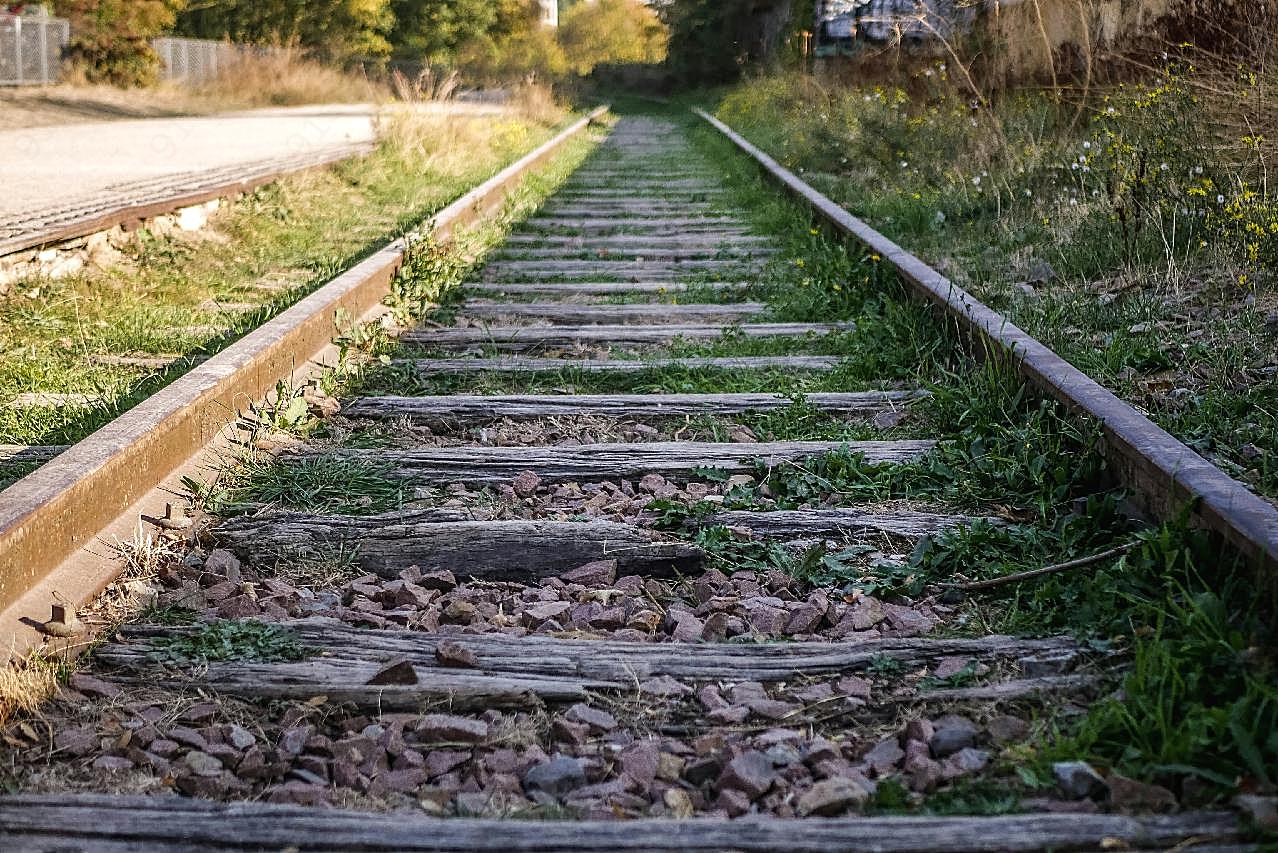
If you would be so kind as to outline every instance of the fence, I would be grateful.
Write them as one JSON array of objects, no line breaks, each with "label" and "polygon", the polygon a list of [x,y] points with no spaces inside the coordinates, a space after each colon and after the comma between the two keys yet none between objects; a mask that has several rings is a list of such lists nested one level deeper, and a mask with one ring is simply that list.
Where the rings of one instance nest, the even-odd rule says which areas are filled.
[{"label": "fence", "polygon": [[246,57],[262,57],[289,52],[286,48],[255,47],[223,41],[172,37],[154,39],[151,44],[162,61],[161,78],[166,80],[190,83],[201,83],[213,79]]},{"label": "fence", "polygon": [[53,83],[59,79],[63,52],[68,43],[70,32],[69,22],[63,19],[37,16],[11,15],[0,13],[0,86],[36,85]]}]

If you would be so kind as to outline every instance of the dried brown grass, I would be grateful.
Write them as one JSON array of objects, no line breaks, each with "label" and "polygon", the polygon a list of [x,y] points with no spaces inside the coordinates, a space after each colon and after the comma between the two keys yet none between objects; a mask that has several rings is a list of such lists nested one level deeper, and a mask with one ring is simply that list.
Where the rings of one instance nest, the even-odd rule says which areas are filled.
[{"label": "dried brown grass", "polygon": [[259,56],[248,56],[237,62],[212,81],[192,87],[192,94],[228,106],[250,107],[285,106],[325,103],[384,102],[392,96],[388,89],[360,74],[333,68],[305,58],[299,51],[285,48]]},{"label": "dried brown grass", "polygon": [[58,667],[39,659],[33,659],[21,664],[0,665],[0,726],[4,726],[17,717],[34,714],[44,702],[53,696],[58,686]]}]

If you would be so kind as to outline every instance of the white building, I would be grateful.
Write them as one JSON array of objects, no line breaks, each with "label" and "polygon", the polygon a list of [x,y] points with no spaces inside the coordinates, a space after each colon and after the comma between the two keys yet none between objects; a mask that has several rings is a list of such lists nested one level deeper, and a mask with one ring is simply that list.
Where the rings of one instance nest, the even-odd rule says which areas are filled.
[{"label": "white building", "polygon": [[557,27],[559,22],[559,15],[558,0],[538,0],[541,12],[541,21],[544,26]]}]

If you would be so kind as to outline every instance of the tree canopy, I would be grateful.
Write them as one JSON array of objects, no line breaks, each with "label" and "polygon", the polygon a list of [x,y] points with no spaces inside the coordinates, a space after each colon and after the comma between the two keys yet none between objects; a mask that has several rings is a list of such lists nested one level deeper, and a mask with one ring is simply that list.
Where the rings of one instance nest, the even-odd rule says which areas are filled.
[{"label": "tree canopy", "polygon": [[636,0],[598,0],[592,3],[577,3],[567,10],[561,20],[559,42],[564,52],[569,70],[581,75],[588,75],[596,65],[630,63],[660,63],[666,58],[668,32],[655,11]]},{"label": "tree canopy", "polygon": [[[73,19],[73,50],[91,79],[129,85],[151,82],[159,65],[148,40],[169,30],[184,36],[257,44],[297,46],[320,58],[336,62],[394,59],[460,68],[480,79],[509,79],[531,74],[551,78],[570,74],[587,75],[599,64],[656,63],[666,58],[667,28],[655,11],[640,0],[562,0],[563,13],[559,30],[542,26],[538,0],[55,0],[55,10]],[[673,6],[717,6],[707,0],[674,0]],[[681,7],[675,20],[690,20]]]},{"label": "tree canopy", "polygon": [[192,0],[177,17],[177,32],[194,37],[229,40],[258,44],[276,43],[301,46],[329,59],[340,60],[356,57],[378,57],[390,54],[391,44],[387,37],[396,23],[390,0]]},{"label": "tree canopy", "polygon": [[735,79],[748,64],[770,61],[804,18],[800,11],[812,8],[806,0],[657,0],[658,11],[670,30],[669,59],[672,69],[687,81],[697,83],[717,83]]}]

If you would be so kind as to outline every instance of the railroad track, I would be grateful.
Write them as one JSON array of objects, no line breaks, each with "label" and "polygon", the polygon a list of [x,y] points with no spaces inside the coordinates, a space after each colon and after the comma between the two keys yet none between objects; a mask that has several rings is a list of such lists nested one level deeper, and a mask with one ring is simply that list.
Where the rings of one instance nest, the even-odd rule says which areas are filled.
[{"label": "railroad track", "polygon": [[[815,387],[839,370],[854,327],[780,318],[754,286],[783,247],[760,235],[681,123],[624,117],[588,161],[492,255],[447,308],[455,323],[407,331],[395,358],[362,376],[338,413],[322,394],[301,398],[328,413],[325,425],[275,455],[230,464],[202,495],[207,512],[188,524],[157,519],[176,544],[147,552],[159,575],[131,581],[154,599],[149,619],[114,632],[49,712],[52,740],[33,730],[7,729],[18,794],[0,798],[0,842],[19,850],[315,849],[408,850],[950,850],[1251,849],[1233,812],[1179,809],[1171,792],[1065,761],[1015,815],[877,815],[951,789],[996,790],[1036,719],[1083,710],[1106,693],[1123,662],[1066,636],[1010,637],[963,629],[955,591],[881,592],[779,569],[833,554],[868,573],[906,567],[919,541],[950,531],[1007,524],[996,505],[965,513],[918,501],[865,502],[812,474],[828,462],[876,472],[934,459],[941,435],[905,435],[926,390],[883,383],[869,390],[811,392],[801,403],[769,391]],[[778,417],[801,415],[830,437],[773,441]],[[804,500],[784,501],[778,476],[808,475]]]}]

